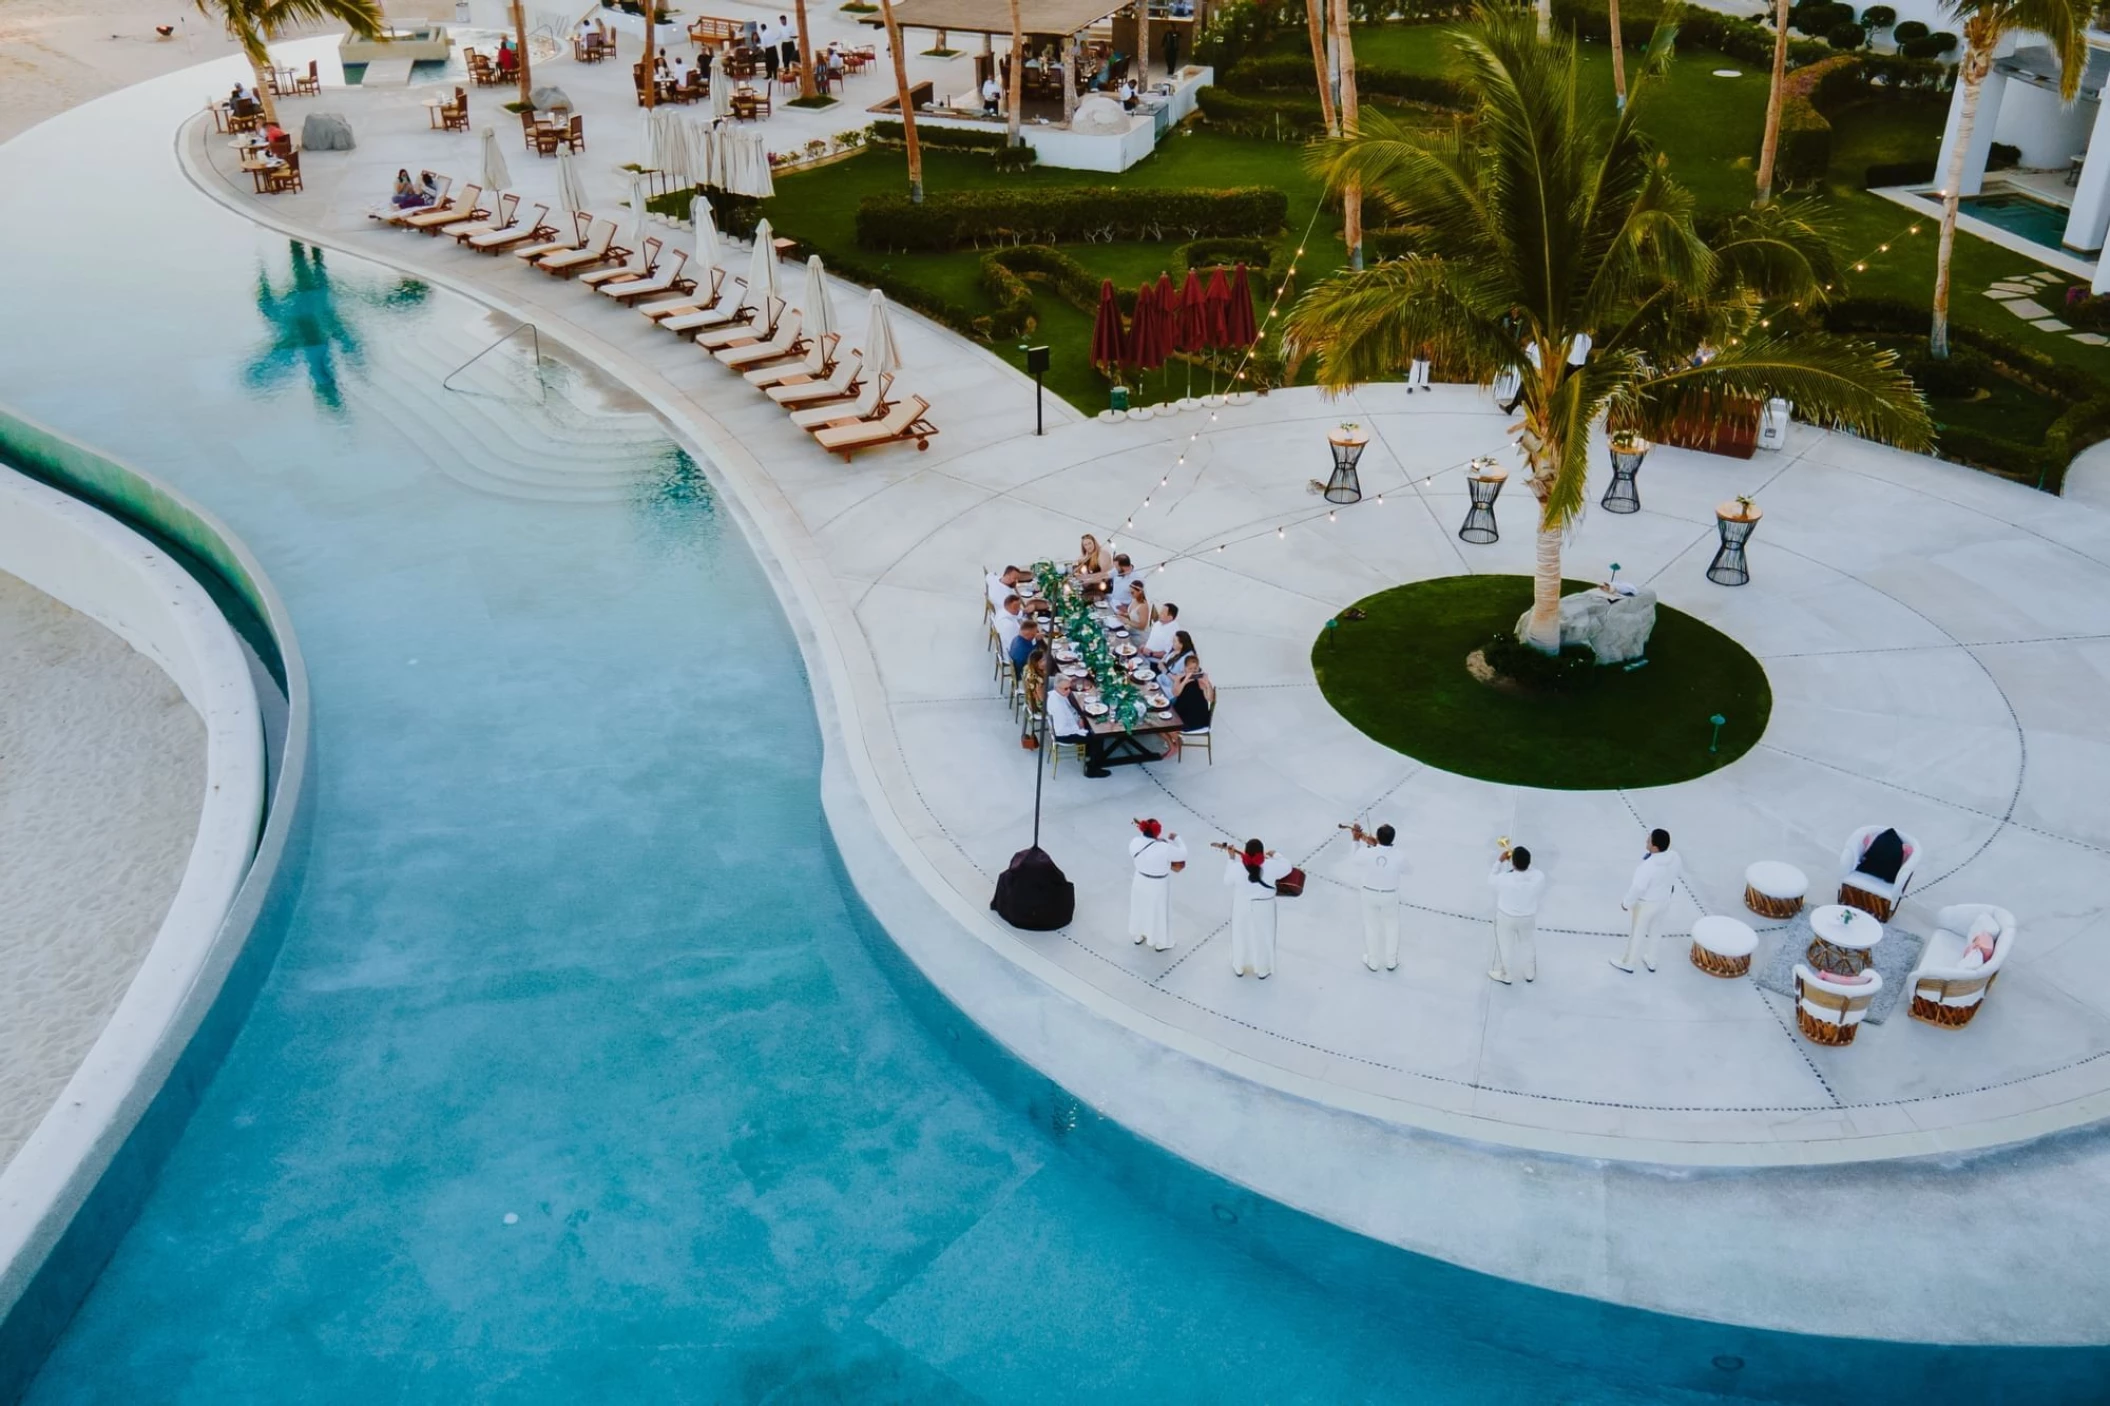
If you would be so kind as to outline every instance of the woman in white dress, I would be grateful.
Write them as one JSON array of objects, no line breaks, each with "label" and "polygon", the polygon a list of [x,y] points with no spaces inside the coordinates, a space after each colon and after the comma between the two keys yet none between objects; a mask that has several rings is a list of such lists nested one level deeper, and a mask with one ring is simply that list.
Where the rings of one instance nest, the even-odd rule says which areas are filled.
[{"label": "woman in white dress", "polygon": [[1231,960],[1234,974],[1242,977],[1249,972],[1264,980],[1272,974],[1276,945],[1275,885],[1293,866],[1266,849],[1259,839],[1250,839],[1241,851],[1223,842],[1212,845],[1228,855],[1223,881],[1231,891]]},{"label": "woman in white dress", "polygon": [[1148,942],[1155,952],[1171,949],[1169,891],[1171,874],[1184,867],[1187,857],[1186,847],[1176,834],[1164,831],[1155,818],[1135,821],[1139,834],[1129,843],[1133,872],[1127,931],[1136,945]]}]

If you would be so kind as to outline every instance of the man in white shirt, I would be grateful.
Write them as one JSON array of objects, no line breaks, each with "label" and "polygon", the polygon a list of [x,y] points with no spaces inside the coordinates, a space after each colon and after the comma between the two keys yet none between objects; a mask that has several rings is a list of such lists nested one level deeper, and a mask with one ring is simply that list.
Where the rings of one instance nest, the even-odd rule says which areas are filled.
[{"label": "man in white shirt", "polygon": [[1496,908],[1494,923],[1496,943],[1495,966],[1489,970],[1488,977],[1503,984],[1511,984],[1514,975],[1521,975],[1526,982],[1535,981],[1536,967],[1534,937],[1536,915],[1545,885],[1544,872],[1531,869],[1531,853],[1522,846],[1504,850],[1491,869],[1488,880],[1495,894]]},{"label": "man in white shirt", "polygon": [[1398,890],[1402,861],[1394,846],[1395,830],[1388,824],[1381,825],[1373,832],[1365,832],[1358,822],[1349,828],[1357,847],[1353,858],[1356,881],[1359,888],[1365,947],[1364,965],[1372,972],[1378,971],[1380,959],[1387,971],[1397,969],[1400,938]]},{"label": "man in white shirt", "polygon": [[1141,653],[1153,662],[1162,664],[1177,647],[1177,632],[1178,606],[1168,602],[1157,607],[1156,617],[1141,646]]},{"label": "man in white shirt", "polygon": [[992,621],[993,627],[997,632],[1001,648],[1007,657],[1011,654],[1013,643],[1019,636],[1023,620],[1022,603],[1018,595],[1014,593],[1007,595]]},{"label": "man in white shirt", "polygon": [[1047,697],[1047,721],[1051,734],[1057,743],[1086,744],[1089,740],[1089,727],[1071,696],[1073,681],[1071,676],[1059,673],[1055,680],[1054,687]]},{"label": "man in white shirt", "polygon": [[1001,612],[1006,597],[1014,593],[1026,573],[1016,566],[1007,566],[997,573],[993,573],[986,577],[986,591],[991,607]]},{"label": "man in white shirt", "polygon": [[1682,859],[1670,846],[1670,837],[1666,829],[1656,828],[1650,832],[1647,852],[1636,868],[1621,907],[1632,915],[1630,936],[1624,956],[1610,964],[1625,972],[1633,973],[1637,959],[1651,972],[1655,972],[1654,952],[1658,927],[1682,873]]},{"label": "man in white shirt", "polygon": [[1119,96],[1124,110],[1132,112],[1138,107],[1137,86],[1132,80],[1124,80],[1119,90]]},{"label": "man in white shirt", "polygon": [[1129,600],[1129,588],[1135,582],[1143,579],[1144,574],[1134,568],[1131,558],[1126,553],[1117,553],[1114,558],[1114,568],[1109,578],[1109,599],[1115,604],[1125,606]]},{"label": "man in white shirt", "polygon": [[1169,880],[1176,867],[1183,867],[1188,857],[1186,848],[1175,832],[1165,832],[1155,818],[1135,821],[1138,834],[1129,845],[1134,872],[1127,928],[1135,944],[1148,943],[1154,951],[1167,951],[1171,948],[1170,925]]},{"label": "man in white shirt", "polygon": [[989,115],[998,114],[1001,97],[1001,90],[994,75],[985,79],[981,89],[981,95],[985,113]]}]

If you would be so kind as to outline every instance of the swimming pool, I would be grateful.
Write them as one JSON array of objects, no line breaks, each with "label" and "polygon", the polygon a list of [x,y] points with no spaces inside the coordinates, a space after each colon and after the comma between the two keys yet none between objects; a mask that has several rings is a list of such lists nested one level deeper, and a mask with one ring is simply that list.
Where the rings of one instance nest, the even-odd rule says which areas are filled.
[{"label": "swimming pool", "polygon": [[2048,249],[2061,250],[2069,211],[2020,193],[2005,192],[1964,198],[1958,202],[1964,212]]},{"label": "swimming pool", "polygon": [[[218,511],[261,557],[296,617],[316,699],[313,838],[302,897],[277,967],[144,1210],[32,1390],[31,1400],[435,1399],[465,1395],[534,1399],[1642,1401],[1720,1394],[1801,1400],[1846,1379],[1872,1401],[2026,1385],[2034,1400],[2087,1399],[2100,1355],[1937,1351],[1805,1339],[1665,1318],[1516,1286],[1358,1241],[1162,1156],[1011,1061],[924,988],[847,892],[819,810],[819,744],[798,652],[759,563],[675,446],[589,416],[545,430],[516,375],[441,393],[439,377],[497,332],[479,309],[365,263],[263,235],[183,187],[159,141],[113,151],[107,189],[70,193],[68,260],[110,261],[98,294],[133,307],[125,337],[112,339],[64,282],[29,282],[11,295],[25,315],[0,337],[0,383],[32,413],[150,467]],[[158,264],[127,260],[116,210],[155,209]],[[559,430],[582,442],[604,441],[569,477],[534,452]],[[0,230],[0,248],[25,256],[32,230]]]}]

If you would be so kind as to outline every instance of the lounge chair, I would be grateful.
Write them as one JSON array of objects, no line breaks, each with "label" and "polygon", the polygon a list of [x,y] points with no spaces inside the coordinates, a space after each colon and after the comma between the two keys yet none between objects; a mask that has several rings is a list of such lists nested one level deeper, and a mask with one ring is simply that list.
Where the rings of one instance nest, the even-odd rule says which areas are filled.
[{"label": "lounge chair", "polygon": [[800,334],[802,315],[793,309],[782,314],[773,333],[767,340],[751,339],[715,349],[712,355],[723,364],[737,368],[802,354],[809,342]]},{"label": "lounge chair", "polygon": [[816,440],[829,452],[841,454],[847,462],[858,450],[914,439],[920,452],[927,449],[930,437],[939,432],[923,417],[929,408],[928,402],[918,396],[907,396],[880,420],[826,426],[815,431]]},{"label": "lounge chair", "polygon": [[584,244],[577,248],[552,252],[534,261],[534,266],[554,276],[569,277],[578,272],[628,256],[629,251],[619,249],[612,243],[618,228],[613,220],[596,219]]},{"label": "lounge chair", "polygon": [[[373,212],[371,217],[385,224],[400,225],[414,216],[452,208],[454,203],[449,196],[452,185],[452,177],[436,177],[440,184],[435,200],[431,205],[400,207]],[[464,211],[455,217],[466,220],[471,217]]]},{"label": "lounge chair", "polygon": [[482,220],[466,220],[441,226],[438,232],[453,236],[458,243],[478,234],[511,228],[514,223],[519,203],[518,195],[507,193],[499,196],[495,214]]},{"label": "lounge chair", "polygon": [[467,247],[479,253],[496,254],[512,246],[534,241],[549,241],[557,235],[557,228],[546,222],[549,210],[548,205],[538,205],[533,215],[524,220],[517,220],[507,227],[465,236],[460,241]]},{"label": "lounge chair", "polygon": [[636,310],[648,318],[656,321],[669,317],[715,308],[722,298],[726,274],[722,268],[712,267],[709,271],[710,286],[707,294],[692,288],[689,293],[634,305]]},{"label": "lounge chair", "polygon": [[[714,319],[713,324],[696,331],[692,339],[700,346],[710,350],[757,340],[766,340],[775,336],[777,326],[786,313],[788,305],[783,299],[772,296],[766,299],[766,307],[758,311],[749,305],[736,308],[725,318],[716,318],[710,313],[696,315]],[[687,329],[675,324],[688,323],[687,317],[662,320],[661,326],[681,333]]]},{"label": "lounge chair", "polygon": [[656,267],[663,242],[657,238],[647,238],[642,243],[642,253],[619,267],[597,269],[580,276],[580,281],[588,287],[597,287],[615,280],[643,280],[649,278]]},{"label": "lounge chair", "polygon": [[597,291],[620,302],[628,302],[635,299],[684,290],[693,292],[696,282],[683,276],[688,256],[687,251],[673,250],[670,258],[648,277],[636,279],[605,282],[597,285]]},{"label": "lounge chair", "polygon": [[791,410],[791,420],[796,427],[809,430],[817,430],[831,425],[882,418],[893,405],[888,398],[893,379],[891,372],[878,377],[876,385],[867,384],[859,395],[835,401],[826,401],[804,408]]},{"label": "lounge chair", "polygon": [[829,333],[810,340],[803,357],[783,360],[744,372],[747,382],[759,388],[772,388],[790,382],[826,385],[836,366],[836,356],[841,334]]},{"label": "lounge chair", "polygon": [[[767,392],[772,400],[788,409],[854,397],[861,383],[862,363],[860,354],[854,351],[838,357],[832,373],[824,379],[768,385]],[[750,381],[765,372],[749,372]]]},{"label": "lounge chair", "polygon": [[583,212],[574,212],[574,236],[568,239],[557,233],[546,243],[514,249],[515,257],[532,262],[551,254],[579,249],[584,246],[592,223],[592,217]]},{"label": "lounge chair", "polygon": [[407,217],[396,222],[404,227],[420,230],[435,235],[446,225],[488,217],[491,212],[480,206],[483,192],[479,185],[465,186],[462,197],[449,206],[413,212]]}]

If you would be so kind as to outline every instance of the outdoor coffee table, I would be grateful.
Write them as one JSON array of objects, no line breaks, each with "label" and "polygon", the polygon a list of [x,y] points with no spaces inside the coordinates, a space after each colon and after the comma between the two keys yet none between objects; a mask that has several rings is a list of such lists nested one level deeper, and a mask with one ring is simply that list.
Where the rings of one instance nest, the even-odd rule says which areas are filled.
[{"label": "outdoor coffee table", "polygon": [[1857,975],[1866,970],[1872,960],[1872,950],[1884,937],[1884,924],[1867,913],[1842,905],[1824,905],[1811,910],[1810,917],[1813,938],[1807,950],[1808,963],[1814,970],[1835,975]]}]

